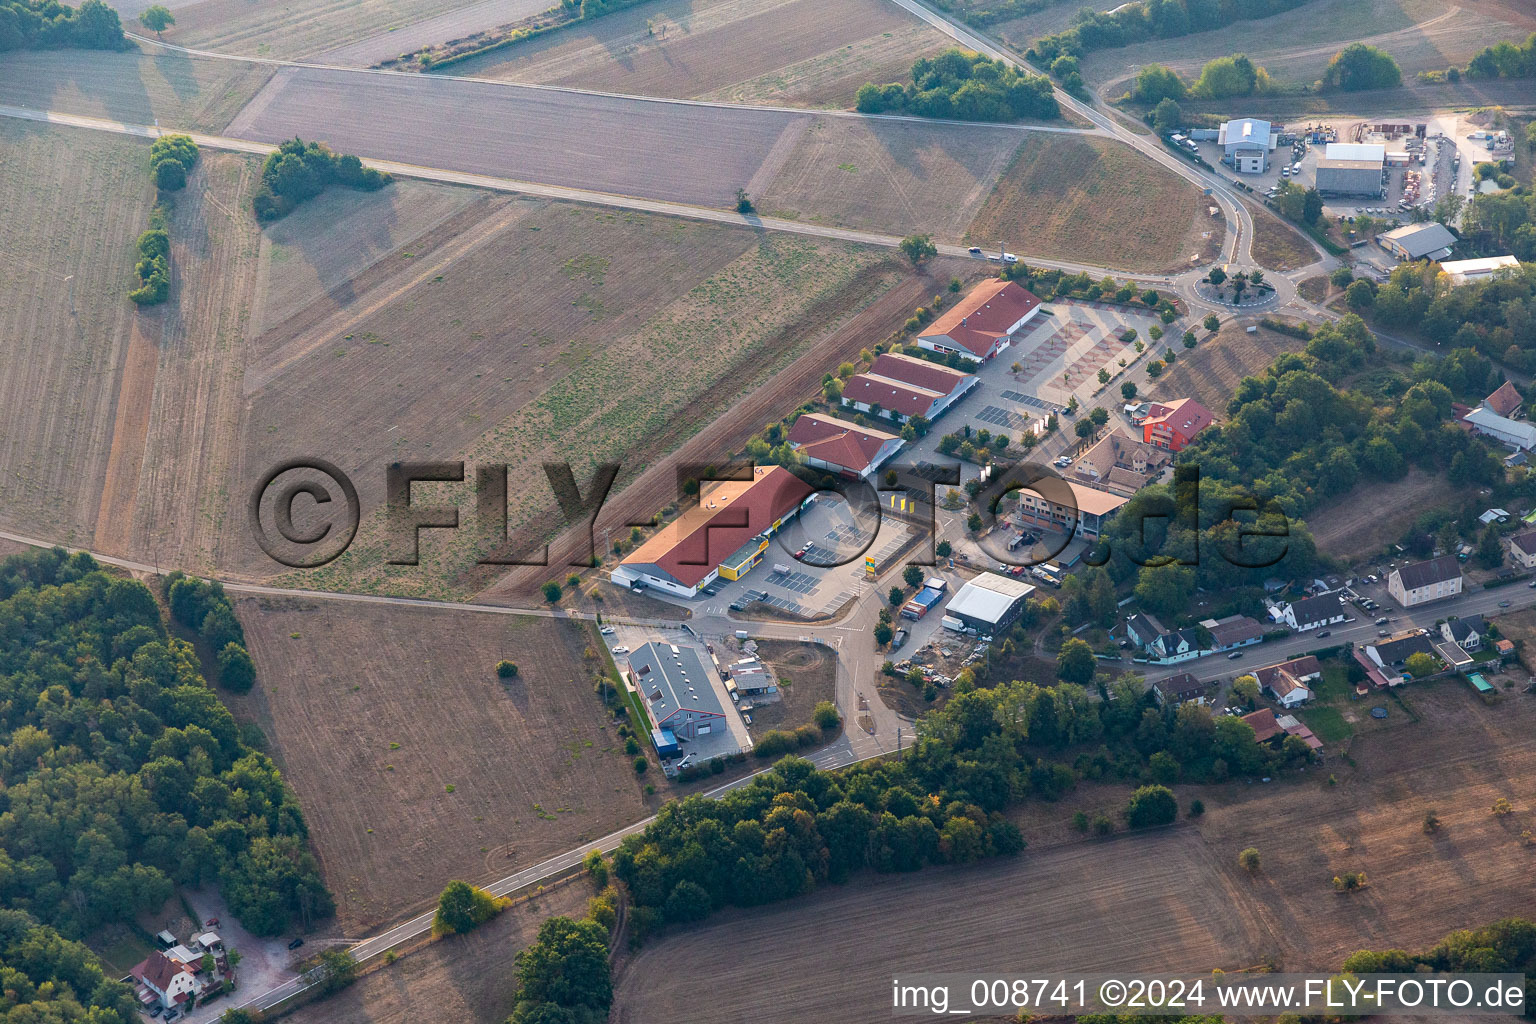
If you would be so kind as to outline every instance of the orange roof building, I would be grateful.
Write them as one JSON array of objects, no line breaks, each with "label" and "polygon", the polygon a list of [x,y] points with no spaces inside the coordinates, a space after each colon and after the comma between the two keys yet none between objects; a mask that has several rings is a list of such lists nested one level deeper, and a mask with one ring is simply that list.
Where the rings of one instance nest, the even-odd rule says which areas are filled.
[{"label": "orange roof building", "polygon": [[1214,422],[1214,415],[1194,399],[1185,398],[1168,403],[1152,403],[1147,416],[1140,422],[1144,432],[1143,442],[1173,451],[1181,450],[1192,441],[1197,434]]},{"label": "orange roof building", "polygon": [[[1127,498],[1069,481],[1064,481],[1049,489],[1050,497],[1029,489],[1017,490],[1019,504],[1017,516],[1021,526],[1038,527],[1094,539],[1101,535],[1112,515],[1127,502]],[[1060,491],[1063,484],[1068,493]]]},{"label": "orange roof building", "polygon": [[980,361],[993,357],[1012,344],[1012,335],[1039,312],[1041,300],[1015,282],[990,279],[980,283],[965,297],[935,320],[916,338],[920,347],[940,353],[955,353]]},{"label": "orange roof building", "polygon": [[808,465],[846,475],[867,478],[906,443],[898,436],[817,413],[806,413],[797,418],[787,435],[788,442],[805,457]]},{"label": "orange roof building", "polygon": [[651,586],[679,596],[691,598],[716,578],[738,579],[761,561],[771,536],[788,519],[799,512],[813,488],[781,466],[757,466],[750,480],[704,481],[701,486],[698,504],[684,511],[626,557],[610,575],[614,583],[625,586]]}]

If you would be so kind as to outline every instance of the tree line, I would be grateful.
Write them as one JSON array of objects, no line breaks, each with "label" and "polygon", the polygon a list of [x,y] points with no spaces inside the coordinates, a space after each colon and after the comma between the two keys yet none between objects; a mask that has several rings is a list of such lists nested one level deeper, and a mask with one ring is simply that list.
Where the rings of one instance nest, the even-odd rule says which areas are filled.
[{"label": "tree line", "polygon": [[51,0],[0,0],[0,51],[23,49],[33,50],[67,48],[122,50],[130,48],[132,44],[124,35],[117,11],[99,0],[84,0],[77,9]]},{"label": "tree line", "polygon": [[1503,41],[1483,49],[1468,63],[1465,73],[1469,77],[1475,79],[1521,78],[1536,76],[1536,32],[1521,44]]},{"label": "tree line", "polygon": [[252,201],[255,214],[260,222],[281,219],[302,203],[319,195],[332,185],[367,191],[380,189],[393,180],[391,176],[364,166],[356,155],[334,153],[324,144],[294,138],[283,143],[264,163],[259,184]]},{"label": "tree line", "polygon": [[[974,678],[956,681],[956,694],[944,707],[923,715],[914,744],[901,760],[869,762],[834,772],[821,771],[803,759],[788,757],[750,783],[715,800],[693,797],[667,804],[644,832],[627,838],[613,855],[613,871],[628,887],[635,906],[629,925],[640,937],[660,925],[698,920],[717,908],[768,904],[846,880],[858,871],[905,872],[940,863],[962,863],[1021,852],[1025,841],[1003,812],[1024,799],[1058,800],[1082,778],[1170,782],[1183,778],[1213,781],[1305,762],[1311,755],[1300,741],[1278,749],[1258,745],[1250,724],[1196,705],[1161,708],[1132,675],[1111,683],[1098,680],[1099,700],[1078,682],[1044,686],[1018,680],[977,689]],[[1148,791],[1126,810],[1132,827],[1162,822],[1163,795]],[[1028,642],[1021,627],[1003,645]]]},{"label": "tree line", "polygon": [[1007,62],[953,47],[934,57],[922,57],[913,63],[910,83],[864,84],[856,95],[855,108],[862,113],[902,112],[925,117],[983,121],[1009,121],[1025,118],[1049,119],[1061,114],[1050,83],[1044,76],[1023,73]]},{"label": "tree line", "polygon": [[158,189],[158,200],[150,215],[150,225],[137,239],[135,271],[139,284],[129,292],[129,298],[138,305],[154,305],[167,301],[170,284],[170,245],[167,225],[171,202],[167,193],[185,188],[188,174],[198,158],[198,148],[189,136],[183,135],[170,135],[157,138],[150,147],[150,173]]},{"label": "tree line", "polygon": [[1038,66],[1048,66],[1062,55],[1081,57],[1098,50],[1122,47],[1157,38],[1173,38],[1210,30],[1239,22],[1264,18],[1301,6],[1309,0],[1136,0],[1110,11],[1080,10],[1069,29],[1035,40],[1025,55]]},{"label": "tree line", "polygon": [[90,556],[56,549],[9,557],[0,566],[0,899],[72,938],[106,923],[129,920],[160,907],[179,885],[217,884],[242,925],[260,936],[331,915],[334,906],[305,843],[307,831],[298,803],[270,759],[254,747],[204,679],[193,646],[168,634],[152,593],[137,581],[109,576]]}]

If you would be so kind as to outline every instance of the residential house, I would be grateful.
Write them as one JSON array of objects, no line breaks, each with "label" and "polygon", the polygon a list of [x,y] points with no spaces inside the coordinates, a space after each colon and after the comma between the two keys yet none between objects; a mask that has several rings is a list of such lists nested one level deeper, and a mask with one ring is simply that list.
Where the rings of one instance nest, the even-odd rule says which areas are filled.
[{"label": "residential house", "polygon": [[1366,658],[1387,677],[1390,684],[1395,685],[1403,681],[1400,669],[1411,655],[1418,652],[1439,658],[1428,632],[1421,628],[1392,636],[1378,643],[1365,645],[1363,649]]},{"label": "residential house", "polygon": [[1169,451],[1113,430],[1076,460],[1071,469],[1071,480],[1129,498],[1144,486],[1157,481],[1173,459]]},{"label": "residential house", "polygon": [[1388,592],[1404,609],[1456,596],[1462,592],[1463,582],[1459,563],[1454,555],[1443,555],[1436,558],[1406,565],[1391,571],[1387,580]]},{"label": "residential house", "polygon": [[1198,701],[1203,701],[1207,686],[1188,672],[1182,672],[1153,683],[1152,688],[1155,698],[1159,704],[1166,706]]},{"label": "residential house", "polygon": [[1040,311],[1040,299],[1015,282],[989,278],[976,285],[966,296],[942,314],[916,337],[919,347],[945,354],[954,353],[982,362],[1008,349],[1016,333]]},{"label": "residential house", "polygon": [[1287,708],[1293,707],[1311,698],[1315,694],[1308,684],[1321,678],[1321,670],[1317,657],[1308,655],[1303,657],[1289,660],[1260,668],[1254,673],[1262,689],[1272,694],[1277,702]]},{"label": "residential house", "polygon": [[627,676],[656,732],[667,733],[679,740],[693,740],[703,736],[727,731],[725,712],[698,650],[690,646],[650,642],[628,655]]},{"label": "residential house", "polygon": [[1346,614],[1337,593],[1327,593],[1286,604],[1280,608],[1281,618],[1290,628],[1299,632],[1322,628],[1345,620]]},{"label": "residential house", "polygon": [[1144,648],[1159,636],[1167,632],[1160,622],[1151,613],[1138,613],[1126,618],[1126,624],[1128,637],[1135,646]]},{"label": "residential house", "polygon": [[1275,712],[1268,708],[1264,708],[1243,716],[1242,720],[1254,728],[1256,743],[1267,743],[1284,734],[1284,731],[1276,720]]},{"label": "residential house", "polygon": [[1442,636],[1448,641],[1457,645],[1466,651],[1478,650],[1487,631],[1487,623],[1481,615],[1471,615],[1464,618],[1452,618],[1442,623],[1440,629]]},{"label": "residential house", "polygon": [[1523,398],[1511,382],[1506,381],[1483,401],[1483,405],[1501,417],[1515,418],[1523,402]]},{"label": "residential house", "polygon": [[1252,618],[1242,615],[1232,615],[1219,619],[1203,620],[1200,624],[1208,630],[1211,635],[1213,651],[1221,652],[1256,644],[1262,641],[1264,630],[1263,625]]},{"label": "residential house", "polygon": [[1213,414],[1194,399],[1184,398],[1169,403],[1151,402],[1147,416],[1141,420],[1143,439],[1146,444],[1177,452],[1189,444],[1198,433],[1215,422]]},{"label": "residential house", "polygon": [[1194,627],[1187,627],[1182,629],[1164,633],[1151,641],[1146,647],[1148,658],[1165,664],[1177,663],[1194,659],[1211,653],[1211,648],[1202,646],[1200,630]]},{"label": "residential house", "polygon": [[[234,975],[218,936],[210,932],[197,937],[194,941],[196,949],[177,943],[163,951],[156,951],[128,972],[136,984],[136,996],[144,1007],[160,1006],[165,1009],[180,1008],[184,1013],[206,994],[223,985],[226,979],[233,981]],[[210,971],[204,969],[204,955],[214,957],[214,968]]]},{"label": "residential house", "polygon": [[832,471],[846,476],[868,479],[906,443],[898,436],[817,413],[806,413],[797,418],[787,434],[788,443],[805,458],[807,465]]},{"label": "residential house", "polygon": [[1512,536],[1509,541],[1510,555],[1512,560],[1517,566],[1527,569],[1536,568],[1536,530],[1529,530]]}]

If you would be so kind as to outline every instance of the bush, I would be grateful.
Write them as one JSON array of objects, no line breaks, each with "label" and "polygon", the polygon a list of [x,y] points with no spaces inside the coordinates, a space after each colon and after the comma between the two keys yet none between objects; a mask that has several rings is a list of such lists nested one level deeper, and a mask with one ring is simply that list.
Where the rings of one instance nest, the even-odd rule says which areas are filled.
[{"label": "bush", "polygon": [[1169,824],[1175,821],[1178,813],[1177,802],[1171,790],[1161,784],[1140,787],[1132,795],[1126,808],[1125,815],[1129,827],[1135,829],[1146,828]]},{"label": "bush", "polygon": [[633,766],[634,772],[638,775],[644,775],[648,769],[649,765],[647,758],[643,756],[636,756],[633,761]]},{"label": "bush", "polygon": [[813,710],[813,720],[817,726],[826,731],[836,730],[841,724],[841,719],[835,704],[830,701],[821,701],[816,704]]},{"label": "bush", "polygon": [[179,191],[185,187],[187,179],[186,170],[180,162],[168,159],[156,163],[153,167],[153,174],[157,188],[162,191]]},{"label": "bush", "polygon": [[332,185],[362,190],[377,190],[392,181],[391,176],[363,166],[357,156],[335,154],[323,143],[303,141],[297,138],[284,142],[264,163],[259,185],[253,197],[253,209],[258,220],[269,221],[283,217],[298,205],[320,194]]},{"label": "bush", "polygon": [[1259,851],[1253,847],[1249,847],[1240,852],[1238,859],[1240,866],[1251,875],[1257,873],[1262,865]]},{"label": "bush", "polygon": [[1061,113],[1047,77],[1024,73],[1005,61],[996,61],[979,54],[952,48],[934,57],[919,58],[912,66],[910,85],[895,83],[880,85],[866,83],[857,92],[855,106],[862,113],[900,112],[925,117],[982,121],[1010,121],[1022,118],[1056,118]]},{"label": "bush", "polygon": [[254,664],[247,651],[241,644],[228,641],[220,651],[218,657],[219,683],[232,692],[241,694],[249,692],[255,683],[255,675]]},{"label": "bush", "polygon": [[497,898],[484,890],[462,881],[451,881],[442,892],[432,925],[432,935],[436,937],[453,934],[462,934],[472,930],[485,922],[509,905],[511,901],[505,897]]},{"label": "bush", "polygon": [[135,269],[141,285],[129,292],[130,299],[138,305],[152,305],[167,301],[169,289],[169,256],[170,252],[168,234],[163,228],[155,227],[142,233],[136,244],[138,256]]},{"label": "bush", "polygon": [[1396,61],[1384,51],[1367,44],[1357,42],[1350,44],[1332,58],[1320,83],[1322,90],[1356,91],[1395,88],[1401,84],[1401,71]]},{"label": "bush", "polygon": [[502,660],[497,663],[496,668],[497,675],[502,678],[510,678],[518,676],[519,670],[517,663],[506,660]]}]

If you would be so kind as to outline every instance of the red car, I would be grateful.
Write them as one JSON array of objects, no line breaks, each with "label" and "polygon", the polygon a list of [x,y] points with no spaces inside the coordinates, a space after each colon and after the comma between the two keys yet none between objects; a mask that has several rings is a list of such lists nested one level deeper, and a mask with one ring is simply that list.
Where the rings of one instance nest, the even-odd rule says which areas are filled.
[{"label": "red car", "polygon": [[205,923],[205,927],[213,927],[219,925],[219,920],[217,917],[208,919]]}]

